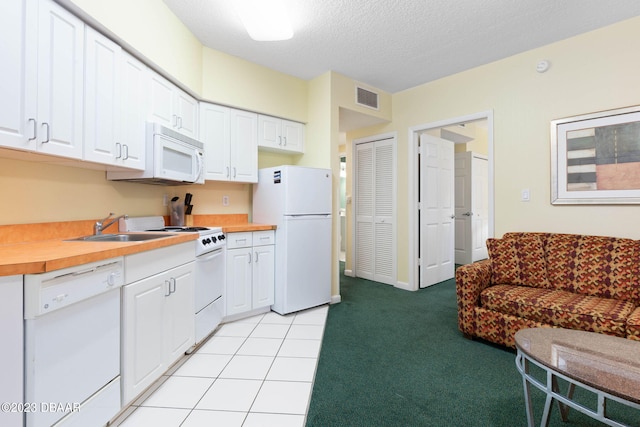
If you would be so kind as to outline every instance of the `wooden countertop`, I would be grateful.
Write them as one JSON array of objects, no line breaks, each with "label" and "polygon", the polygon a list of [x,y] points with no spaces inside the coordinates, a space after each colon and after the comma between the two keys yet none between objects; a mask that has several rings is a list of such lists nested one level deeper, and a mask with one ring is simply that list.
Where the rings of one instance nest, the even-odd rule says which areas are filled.
[{"label": "wooden countertop", "polygon": [[[66,222],[8,225],[0,225],[0,276],[41,273],[105,259],[131,254],[195,240],[199,237],[191,233],[167,233],[167,237],[145,241],[131,242],[106,242],[74,241],[64,240],[90,234],[95,220],[83,220]],[[277,228],[273,225],[248,223],[248,214],[220,214],[216,215],[193,215],[193,224],[198,226],[221,227],[225,233],[238,232],[272,230]],[[107,230],[105,234],[118,232]]]},{"label": "wooden countertop", "polygon": [[0,246],[0,276],[29,274],[46,272],[100,260],[141,252],[194,240],[198,238],[197,234],[187,233],[167,233],[167,237],[139,242],[108,242],[70,241],[57,239],[51,240],[29,242],[5,245]]},{"label": "wooden countertop", "polygon": [[273,225],[262,224],[248,223],[243,224],[229,225],[222,226],[222,230],[226,233],[239,232],[259,231],[270,230],[275,230],[277,226]]}]

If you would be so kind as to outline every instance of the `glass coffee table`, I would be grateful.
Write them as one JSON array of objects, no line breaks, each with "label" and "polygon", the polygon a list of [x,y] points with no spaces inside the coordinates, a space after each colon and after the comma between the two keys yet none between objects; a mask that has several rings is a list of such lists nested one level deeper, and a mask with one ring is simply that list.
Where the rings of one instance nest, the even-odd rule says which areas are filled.
[{"label": "glass coffee table", "polygon": [[[515,335],[517,353],[516,365],[523,378],[528,427],[534,426],[530,386],[534,386],[547,394],[540,426],[548,426],[552,403],[557,402],[562,420],[567,421],[569,408],[573,408],[610,426],[629,426],[607,417],[607,401],[612,400],[640,410],[640,342],[596,333],[556,328],[534,328],[519,330]],[[597,396],[596,408],[592,408],[574,399],[574,391],[576,386],[589,391]],[[559,389],[558,378],[568,383],[566,394],[562,394]],[[534,377],[531,371],[531,364],[538,366],[543,372]]]}]

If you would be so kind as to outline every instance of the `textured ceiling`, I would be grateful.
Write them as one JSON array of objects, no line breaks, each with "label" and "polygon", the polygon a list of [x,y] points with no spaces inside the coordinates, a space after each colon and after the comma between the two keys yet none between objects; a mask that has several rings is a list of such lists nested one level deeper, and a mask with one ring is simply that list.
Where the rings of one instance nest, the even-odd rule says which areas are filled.
[{"label": "textured ceiling", "polygon": [[379,89],[393,93],[409,88],[626,19],[640,15],[640,1],[636,0],[284,0],[288,8],[295,35],[291,40],[275,42],[256,42],[249,38],[232,6],[233,0],[163,0],[204,45],[290,75],[308,80],[332,70]]}]

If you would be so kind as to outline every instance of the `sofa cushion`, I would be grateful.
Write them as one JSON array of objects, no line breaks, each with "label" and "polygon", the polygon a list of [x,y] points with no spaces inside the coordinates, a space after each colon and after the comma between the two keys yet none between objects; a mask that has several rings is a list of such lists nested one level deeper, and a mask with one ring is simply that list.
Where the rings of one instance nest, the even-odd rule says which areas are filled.
[{"label": "sofa cushion", "polygon": [[484,290],[481,294],[481,304],[484,308],[559,327],[604,333],[626,337],[626,320],[635,309],[635,305],[631,302],[578,294],[561,290],[536,288],[525,286],[503,285],[495,285]]},{"label": "sofa cushion", "polygon": [[559,234],[549,234],[545,240],[546,268],[550,285],[554,288],[576,293],[604,298],[623,299],[640,305],[640,286],[639,282],[640,252],[640,242],[630,239],[581,235]]},{"label": "sofa cushion", "polygon": [[525,285],[534,287],[549,288],[545,258],[542,240],[537,234],[523,234],[513,238],[495,239],[491,238],[486,241],[492,268],[492,283],[499,284]]}]

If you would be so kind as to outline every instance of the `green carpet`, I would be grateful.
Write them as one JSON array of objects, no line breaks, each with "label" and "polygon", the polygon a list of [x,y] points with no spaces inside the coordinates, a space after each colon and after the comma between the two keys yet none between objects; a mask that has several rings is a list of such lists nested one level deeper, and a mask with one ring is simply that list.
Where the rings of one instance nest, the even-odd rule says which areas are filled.
[{"label": "green carpet", "polygon": [[[526,426],[526,420],[521,376],[515,366],[515,352],[486,342],[465,339],[457,329],[455,284],[452,280],[415,292],[399,290],[384,284],[347,277],[341,274],[341,303],[330,306],[307,421],[307,427],[350,426]],[[562,423],[554,405],[550,426],[599,426],[603,425],[572,409],[567,423]],[[537,424],[544,404],[542,393],[535,389],[533,396]],[[640,413],[622,407],[622,413],[627,412],[626,422],[640,426]]]}]

